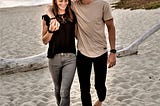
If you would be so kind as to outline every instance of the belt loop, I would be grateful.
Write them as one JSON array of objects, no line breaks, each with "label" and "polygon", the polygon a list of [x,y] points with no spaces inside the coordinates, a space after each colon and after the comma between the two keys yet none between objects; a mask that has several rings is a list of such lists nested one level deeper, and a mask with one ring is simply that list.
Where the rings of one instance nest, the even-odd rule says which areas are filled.
[{"label": "belt loop", "polygon": [[61,56],[64,56],[64,53],[60,53]]}]

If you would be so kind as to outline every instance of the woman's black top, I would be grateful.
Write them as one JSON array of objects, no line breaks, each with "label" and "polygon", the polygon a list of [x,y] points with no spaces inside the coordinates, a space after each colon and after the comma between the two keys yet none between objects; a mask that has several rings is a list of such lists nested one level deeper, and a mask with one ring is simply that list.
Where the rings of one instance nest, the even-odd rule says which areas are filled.
[{"label": "woman's black top", "polygon": [[[47,56],[49,58],[53,58],[55,54],[62,53],[74,53],[74,54],[76,53],[75,42],[75,30],[76,18],[75,16],[72,22],[62,17],[65,17],[65,14],[62,15],[57,15],[56,18],[60,23],[60,25],[59,30],[55,31],[54,32],[50,41],[49,44]],[[43,15],[42,18],[43,19],[46,21],[46,24],[49,28],[50,19],[48,15]]]}]

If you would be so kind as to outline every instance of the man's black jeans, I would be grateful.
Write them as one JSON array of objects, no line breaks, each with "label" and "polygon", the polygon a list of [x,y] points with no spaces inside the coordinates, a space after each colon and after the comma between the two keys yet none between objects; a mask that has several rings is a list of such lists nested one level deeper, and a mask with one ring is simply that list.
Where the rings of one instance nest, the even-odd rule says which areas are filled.
[{"label": "man's black jeans", "polygon": [[108,54],[106,53],[98,57],[94,58],[87,57],[82,54],[78,51],[77,56],[77,68],[79,80],[80,85],[81,95],[82,105],[85,106],[92,106],[90,90],[90,80],[92,64],[93,62],[95,77],[95,87],[98,97],[100,101],[104,101],[104,100],[106,96],[106,88],[105,84],[107,71],[107,60]]}]

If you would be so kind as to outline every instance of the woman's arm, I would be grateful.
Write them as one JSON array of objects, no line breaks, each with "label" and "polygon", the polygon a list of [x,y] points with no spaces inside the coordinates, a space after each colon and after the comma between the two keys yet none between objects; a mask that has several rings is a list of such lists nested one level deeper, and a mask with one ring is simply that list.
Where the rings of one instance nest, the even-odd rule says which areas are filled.
[{"label": "woman's arm", "polygon": [[46,22],[43,18],[42,23],[42,38],[41,36],[43,44],[45,44],[45,45],[51,40],[53,33],[49,33],[48,30],[48,25],[47,27]]}]

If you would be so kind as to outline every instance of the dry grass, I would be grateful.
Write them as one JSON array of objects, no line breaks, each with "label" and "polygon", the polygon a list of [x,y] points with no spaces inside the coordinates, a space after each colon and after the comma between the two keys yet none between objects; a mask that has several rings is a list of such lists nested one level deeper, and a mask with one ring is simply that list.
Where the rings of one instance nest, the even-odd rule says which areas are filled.
[{"label": "dry grass", "polygon": [[118,2],[113,4],[114,6],[112,7],[118,8],[129,9],[133,10],[134,9],[155,9],[160,7],[160,0],[121,0]]}]

